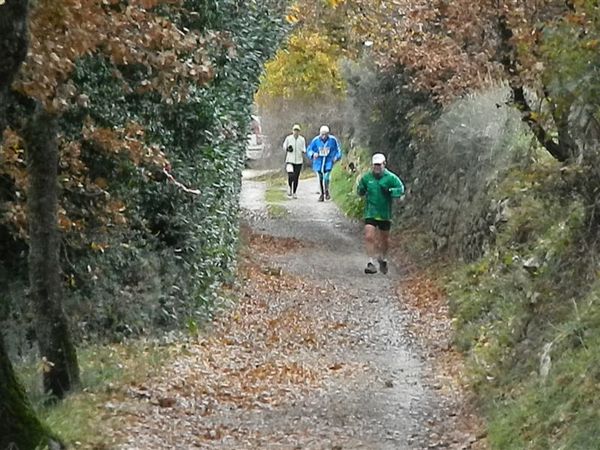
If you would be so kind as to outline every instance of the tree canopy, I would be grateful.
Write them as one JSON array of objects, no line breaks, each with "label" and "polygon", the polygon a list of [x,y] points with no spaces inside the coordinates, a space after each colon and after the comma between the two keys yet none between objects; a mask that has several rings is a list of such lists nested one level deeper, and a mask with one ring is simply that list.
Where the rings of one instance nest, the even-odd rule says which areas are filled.
[{"label": "tree canopy", "polygon": [[[521,110],[523,118],[539,141],[557,160],[565,161],[577,158],[583,151],[577,135],[587,131],[574,129],[568,118],[575,107],[588,129],[596,124],[587,107],[584,92],[599,89],[592,74],[597,63],[599,35],[597,3],[589,0],[569,1],[547,0],[543,1],[511,0],[492,2],[401,0],[371,0],[310,2],[300,0],[295,3],[287,19],[296,27],[297,36],[310,32],[338,46],[337,57],[356,59],[367,52],[380,70],[392,70],[400,66],[410,74],[409,85],[416,91],[429,93],[441,104],[446,105],[466,94],[500,83],[509,83],[512,93],[509,103]],[[282,80],[282,73],[276,64],[267,68],[266,86],[271,86],[275,79]],[[298,52],[298,44],[313,52],[309,42],[296,39],[294,47]],[[290,78],[287,86],[293,85],[293,74],[287,74]],[[318,80],[305,80],[317,84]]]},{"label": "tree canopy", "polygon": [[341,76],[338,61],[340,49],[337,45],[330,42],[327,37],[314,32],[306,32],[302,31],[291,36],[285,48],[278,51],[274,59],[268,62],[265,67],[268,76],[264,77],[260,90],[257,95],[257,102],[261,105],[267,104],[270,99],[303,101],[307,102],[320,100],[325,101],[329,98],[342,97],[345,91],[345,84]]}]

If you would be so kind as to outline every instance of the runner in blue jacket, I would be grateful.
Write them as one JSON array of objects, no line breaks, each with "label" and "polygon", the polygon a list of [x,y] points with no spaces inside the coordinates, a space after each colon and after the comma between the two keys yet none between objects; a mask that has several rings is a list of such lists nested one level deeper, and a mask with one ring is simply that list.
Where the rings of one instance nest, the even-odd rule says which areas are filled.
[{"label": "runner in blue jacket", "polygon": [[342,158],[342,149],[336,137],[329,134],[329,128],[325,125],[321,126],[319,135],[312,140],[306,152],[307,157],[311,160],[313,169],[319,176],[320,188],[320,192],[319,202],[330,199],[329,187],[331,171],[335,163]]}]

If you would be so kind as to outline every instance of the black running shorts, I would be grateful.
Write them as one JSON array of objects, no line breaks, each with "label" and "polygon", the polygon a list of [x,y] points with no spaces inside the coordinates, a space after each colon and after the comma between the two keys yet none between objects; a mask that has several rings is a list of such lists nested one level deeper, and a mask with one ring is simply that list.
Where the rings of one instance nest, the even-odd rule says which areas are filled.
[{"label": "black running shorts", "polygon": [[374,226],[382,231],[389,231],[391,227],[391,221],[385,220],[379,220],[371,218],[367,218],[366,220],[365,218],[365,224]]}]

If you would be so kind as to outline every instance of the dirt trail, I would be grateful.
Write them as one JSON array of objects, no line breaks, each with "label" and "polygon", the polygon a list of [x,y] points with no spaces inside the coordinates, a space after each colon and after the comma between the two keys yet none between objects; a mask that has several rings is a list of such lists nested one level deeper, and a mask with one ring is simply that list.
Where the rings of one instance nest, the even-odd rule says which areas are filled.
[{"label": "dirt trail", "polygon": [[[422,419],[429,417],[436,400],[423,387],[422,361],[405,330],[405,324],[408,319],[395,290],[395,278],[399,269],[391,265],[389,274],[365,275],[363,271],[366,260],[363,248],[360,224],[351,222],[343,216],[333,202],[317,203],[317,180],[308,179],[300,182],[297,199],[288,200],[283,204],[289,213],[282,218],[270,219],[264,215],[253,215],[252,227],[254,232],[276,237],[297,239],[308,245],[270,258],[270,263],[289,273],[299,276],[318,286],[334,286],[333,298],[326,297],[311,299],[307,313],[328,317],[331,322],[348,324],[339,333],[349,338],[333,350],[342,360],[369,368],[363,374],[349,384],[342,378],[335,380],[306,414],[319,416],[334,429],[342,425],[355,440],[337,443],[343,448],[400,449],[419,448],[425,440],[423,434],[428,434]],[[254,192],[261,192],[265,186],[248,179],[244,184],[245,198],[255,198]],[[241,205],[247,209],[256,208],[256,203]],[[323,448],[336,443],[323,441]]]},{"label": "dirt trail", "polygon": [[111,405],[111,413],[117,420],[113,433],[116,448],[127,449],[200,448],[231,449],[378,449],[467,448],[463,443],[442,440],[433,425],[444,421],[443,402],[428,379],[426,359],[406,328],[410,317],[396,291],[398,268],[392,266],[388,275],[364,275],[365,260],[359,224],[348,221],[332,202],[318,203],[315,180],[301,180],[297,199],[284,202],[289,214],[277,219],[268,218],[264,201],[265,183],[245,179],[243,184],[242,207],[251,230],[248,234],[249,251],[241,271],[246,279],[239,304],[216,321],[212,330],[198,341],[178,344],[175,361],[164,374],[141,385],[130,387],[124,399]]}]

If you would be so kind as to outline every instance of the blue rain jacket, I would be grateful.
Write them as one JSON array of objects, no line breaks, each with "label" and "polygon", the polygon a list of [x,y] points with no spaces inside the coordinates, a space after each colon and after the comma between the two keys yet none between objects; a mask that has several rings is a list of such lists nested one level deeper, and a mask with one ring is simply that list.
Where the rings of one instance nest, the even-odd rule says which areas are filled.
[{"label": "blue rain jacket", "polygon": [[[323,141],[320,136],[316,136],[311,142],[307,149],[306,154],[310,161],[312,161],[312,167],[315,172],[327,172],[332,170],[334,163],[342,158],[342,150],[337,138],[329,134],[327,140]],[[319,156],[315,159],[312,158],[315,154]]]}]

